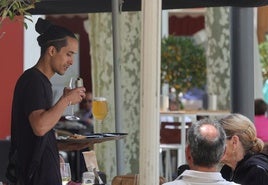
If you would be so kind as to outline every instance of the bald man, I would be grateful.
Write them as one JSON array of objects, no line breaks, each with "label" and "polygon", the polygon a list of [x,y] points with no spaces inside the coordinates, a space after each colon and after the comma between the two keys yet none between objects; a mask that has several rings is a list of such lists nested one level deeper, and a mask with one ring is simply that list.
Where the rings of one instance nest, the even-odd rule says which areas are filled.
[{"label": "bald man", "polygon": [[225,149],[225,139],[226,135],[222,127],[217,122],[207,119],[202,119],[191,126],[188,131],[187,140],[187,145],[185,151],[186,155],[186,159],[188,163],[190,169],[186,170],[173,181],[163,184],[166,185],[234,185],[237,183],[226,181],[217,170],[217,167],[224,153]]}]

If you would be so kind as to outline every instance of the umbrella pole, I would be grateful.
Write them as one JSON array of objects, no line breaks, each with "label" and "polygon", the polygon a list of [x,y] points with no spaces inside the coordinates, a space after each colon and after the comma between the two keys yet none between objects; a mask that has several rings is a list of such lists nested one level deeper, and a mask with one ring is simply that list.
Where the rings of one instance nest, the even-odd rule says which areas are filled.
[{"label": "umbrella pole", "polygon": [[231,110],[232,112],[244,114],[253,121],[254,119],[254,17],[254,12],[253,8],[248,8],[232,7],[230,11],[231,15],[231,25],[230,29],[231,39],[230,37],[231,45],[231,106],[232,104]]},{"label": "umbrella pole", "polygon": [[[119,24],[119,18],[120,14],[119,10],[119,6],[121,6],[122,1],[118,0],[112,0],[112,20],[113,40],[113,55],[114,75],[114,84],[115,114],[115,129],[117,133],[121,133],[122,131],[122,127],[121,129],[122,123],[122,116],[121,111],[123,110],[122,107],[121,91],[120,74],[120,29],[118,29],[120,25]],[[124,165],[123,148],[123,141],[118,140],[116,143],[116,155],[117,171],[117,175],[119,175],[123,174]]]}]

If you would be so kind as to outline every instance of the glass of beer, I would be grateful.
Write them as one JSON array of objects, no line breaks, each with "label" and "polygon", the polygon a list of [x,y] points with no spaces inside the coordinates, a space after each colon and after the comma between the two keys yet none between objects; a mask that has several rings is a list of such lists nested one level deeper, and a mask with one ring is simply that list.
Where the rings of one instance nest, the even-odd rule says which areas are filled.
[{"label": "glass of beer", "polygon": [[108,112],[108,108],[107,99],[104,97],[95,97],[93,98],[92,107],[92,113],[94,117],[94,119],[95,119],[101,123],[102,123],[106,116],[107,116]]}]

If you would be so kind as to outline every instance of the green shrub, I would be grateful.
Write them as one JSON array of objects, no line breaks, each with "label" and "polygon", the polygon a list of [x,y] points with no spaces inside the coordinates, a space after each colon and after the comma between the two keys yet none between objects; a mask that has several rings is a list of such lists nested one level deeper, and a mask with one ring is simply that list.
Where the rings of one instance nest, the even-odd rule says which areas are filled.
[{"label": "green shrub", "polygon": [[161,50],[161,83],[167,83],[176,89],[177,93],[181,92],[185,92],[194,87],[197,87],[203,89],[206,83],[206,61],[205,52],[203,46],[195,44],[192,38],[188,37],[169,36],[162,39]]},{"label": "green shrub", "polygon": [[266,41],[259,44],[259,46],[260,60],[262,69],[262,73],[263,79],[265,82],[268,78],[268,41]]}]

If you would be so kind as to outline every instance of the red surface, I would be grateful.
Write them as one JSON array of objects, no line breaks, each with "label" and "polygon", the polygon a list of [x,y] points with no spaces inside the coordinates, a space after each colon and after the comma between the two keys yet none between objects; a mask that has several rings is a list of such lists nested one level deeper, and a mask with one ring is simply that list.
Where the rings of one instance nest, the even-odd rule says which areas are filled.
[{"label": "red surface", "polygon": [[203,29],[204,29],[205,25],[205,21],[204,16],[200,16],[196,17],[187,16],[181,17],[172,16],[170,17],[169,18],[169,33],[170,35],[185,36],[190,36]]},{"label": "red surface", "polygon": [[1,63],[0,72],[0,83],[1,87],[0,104],[0,139],[3,139],[10,135],[11,115],[11,107],[14,87],[18,77],[19,77],[23,70],[23,30],[24,28],[22,22],[15,21],[11,21],[7,18],[3,23],[0,28],[0,59]]}]

